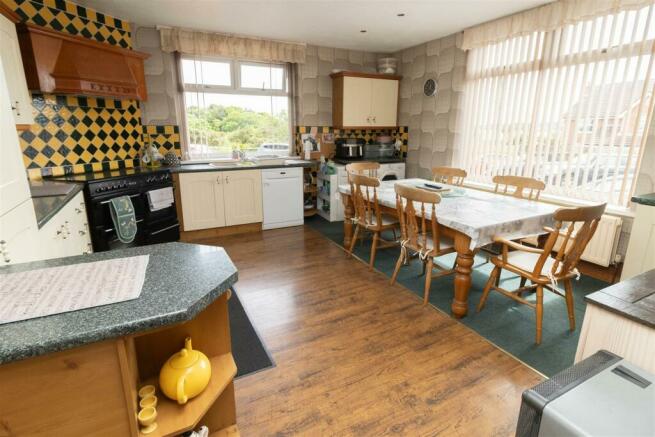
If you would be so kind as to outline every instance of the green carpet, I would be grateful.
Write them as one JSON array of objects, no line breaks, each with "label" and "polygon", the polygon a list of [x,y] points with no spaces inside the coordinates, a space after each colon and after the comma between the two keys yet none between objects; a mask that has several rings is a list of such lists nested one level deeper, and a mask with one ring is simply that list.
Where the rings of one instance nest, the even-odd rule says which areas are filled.
[{"label": "green carpet", "polygon": [[[576,329],[573,333],[568,331],[568,319],[565,300],[551,292],[545,290],[542,342],[538,347],[534,342],[535,334],[535,314],[532,308],[515,302],[497,292],[492,291],[482,312],[476,314],[475,309],[493,265],[485,262],[486,257],[477,256],[475,260],[469,299],[468,317],[458,320],[509,353],[546,375],[551,376],[573,364],[576,348],[585,310],[584,296],[608,286],[605,282],[584,276],[574,283]],[[454,274],[432,280],[430,299],[431,304],[448,314],[452,300]],[[398,282],[423,298],[424,278],[421,274],[421,263],[416,259],[408,266],[404,266],[399,273]],[[343,222],[328,222],[319,216],[305,219],[306,224],[341,246],[343,239]],[[379,249],[376,257],[375,268],[390,277],[399,254],[399,248]],[[507,289],[518,288],[519,278],[507,271],[503,271],[500,284]],[[357,243],[354,252],[360,259],[369,260],[370,240],[366,240],[363,244]],[[436,259],[443,267],[451,268],[456,254],[450,254]],[[526,299],[534,299],[534,293]],[[391,239],[391,235],[384,238]]]}]

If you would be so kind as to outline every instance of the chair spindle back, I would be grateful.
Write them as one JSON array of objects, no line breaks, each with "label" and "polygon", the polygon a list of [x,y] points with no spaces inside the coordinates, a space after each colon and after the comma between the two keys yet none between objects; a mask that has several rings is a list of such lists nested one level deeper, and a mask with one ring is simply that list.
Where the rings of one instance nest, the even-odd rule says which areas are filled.
[{"label": "chair spindle back", "polygon": [[459,186],[463,185],[464,180],[467,176],[467,172],[463,169],[451,167],[434,167],[432,170],[433,181],[437,182]]},{"label": "chair spindle back", "polygon": [[[558,239],[563,238],[562,242],[557,251],[550,274],[556,278],[572,273],[576,267],[589,241],[593,236],[607,205],[605,204],[586,207],[568,208],[561,208],[554,212],[555,223],[554,228],[544,228],[550,233],[544,245],[544,252],[540,257],[533,272],[536,276],[541,271],[544,264],[551,253]],[[567,226],[562,229],[565,222]]]},{"label": "chair spindle back", "polygon": [[441,200],[441,196],[437,193],[431,192],[417,188],[399,184],[395,184],[396,202],[401,232],[401,238],[405,246],[417,252],[422,252],[429,249],[428,243],[428,239],[432,238],[432,253],[436,253],[440,252],[440,228],[437,221],[436,210],[436,206]]},{"label": "chair spindle back", "polygon": [[349,173],[349,179],[351,186],[351,190],[355,212],[355,219],[360,225],[369,227],[375,225],[380,225],[382,222],[381,214],[377,194],[377,188],[380,184],[379,179],[359,174]]},{"label": "chair spindle back", "polygon": [[[494,192],[511,195],[518,198],[524,198],[530,200],[538,200],[542,190],[545,190],[545,183],[539,180],[527,177],[507,175],[495,175],[492,180],[495,184]],[[507,193],[510,187],[514,188],[514,191]],[[526,197],[525,190],[529,190]],[[502,191],[499,191],[502,185]]]}]

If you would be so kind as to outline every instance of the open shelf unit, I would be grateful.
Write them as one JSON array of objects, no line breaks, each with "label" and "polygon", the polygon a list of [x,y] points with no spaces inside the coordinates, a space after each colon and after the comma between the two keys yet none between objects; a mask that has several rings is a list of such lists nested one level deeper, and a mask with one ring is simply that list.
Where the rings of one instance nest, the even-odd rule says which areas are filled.
[{"label": "open shelf unit", "polygon": [[[232,354],[229,353],[210,358],[212,373],[211,379],[208,386],[200,395],[190,400],[184,405],[180,405],[175,401],[168,399],[162,392],[158,393],[157,419],[158,429],[147,436],[154,437],[174,436],[193,429],[199,425],[198,421],[206,414],[209,409],[233,380],[237,370]],[[157,385],[157,378],[152,378],[144,383]],[[146,436],[140,433],[141,436]]]},{"label": "open shelf unit", "polygon": [[[176,436],[204,425],[208,427],[212,436],[238,436],[233,380],[237,372],[237,368],[231,352],[231,347],[227,309],[227,301],[231,293],[227,292],[221,296],[193,319],[180,324],[137,335],[127,342],[126,353],[126,369],[128,370],[131,399],[134,406],[134,421],[138,412],[138,389],[144,385],[151,384],[157,388],[156,395],[158,399],[157,412],[157,429],[149,434],[142,434],[137,423],[138,437],[157,437]],[[159,371],[168,358],[182,348],[186,337],[191,337],[193,349],[203,352],[209,359],[212,371],[208,386],[197,396],[180,406],[175,400],[168,399],[159,388],[158,381]]]},{"label": "open shelf unit", "polygon": [[304,217],[309,217],[315,215],[317,212],[316,204],[317,205],[317,163],[313,167],[305,167],[303,173],[303,209],[305,204],[309,203],[313,204],[311,209],[304,209]]}]

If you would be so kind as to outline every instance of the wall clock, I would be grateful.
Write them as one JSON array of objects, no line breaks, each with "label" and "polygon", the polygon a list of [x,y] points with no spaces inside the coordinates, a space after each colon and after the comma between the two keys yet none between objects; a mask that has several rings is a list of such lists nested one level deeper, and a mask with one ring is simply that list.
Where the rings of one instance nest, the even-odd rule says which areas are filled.
[{"label": "wall clock", "polygon": [[432,96],[436,95],[438,89],[438,85],[435,79],[427,79],[424,84],[424,89],[423,89],[425,96],[431,97]]}]

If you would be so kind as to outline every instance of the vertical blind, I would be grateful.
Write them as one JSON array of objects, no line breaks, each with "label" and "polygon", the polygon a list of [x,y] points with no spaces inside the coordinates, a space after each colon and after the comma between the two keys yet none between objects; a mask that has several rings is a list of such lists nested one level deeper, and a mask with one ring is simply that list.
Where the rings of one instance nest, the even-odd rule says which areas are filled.
[{"label": "vertical blind", "polygon": [[510,174],[538,178],[546,183],[546,192],[563,198],[606,202],[618,206],[626,206],[633,189],[639,164],[643,151],[648,122],[652,114],[655,77],[654,54],[655,27],[654,4],[640,9],[620,12],[566,25],[549,32],[536,32],[470,50],[467,67],[467,78],[462,126],[462,143],[456,158],[459,166],[466,168],[472,180],[488,184],[496,174]]}]

